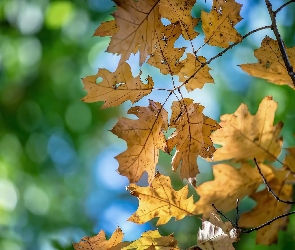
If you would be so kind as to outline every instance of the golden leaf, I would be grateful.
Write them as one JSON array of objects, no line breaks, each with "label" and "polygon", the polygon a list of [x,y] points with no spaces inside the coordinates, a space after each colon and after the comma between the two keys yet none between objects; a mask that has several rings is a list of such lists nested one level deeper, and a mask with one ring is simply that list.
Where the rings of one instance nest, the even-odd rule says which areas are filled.
[{"label": "golden leaf", "polygon": [[134,222],[138,224],[142,224],[156,217],[160,217],[156,225],[161,225],[167,223],[171,217],[175,217],[177,221],[189,215],[193,215],[193,212],[195,209],[194,201],[192,196],[187,199],[188,191],[188,185],[184,186],[181,190],[175,191],[172,187],[170,178],[160,174],[157,174],[151,184],[147,187],[140,187],[134,184],[131,184],[126,188],[130,191],[131,195],[138,197],[139,201],[139,206],[137,210],[128,220]]},{"label": "golden leaf", "polygon": [[[143,84],[140,78],[140,74],[135,78],[132,76],[131,69],[128,63],[124,62],[125,63],[120,64],[114,73],[111,72],[106,69],[100,69],[96,75],[88,76],[82,79],[84,84],[84,89],[89,93],[82,100],[86,102],[91,102],[104,101],[102,108],[107,108],[117,106],[128,100],[134,103],[138,101],[143,97],[147,95],[152,91],[154,84],[152,78],[148,76],[148,84]],[[96,81],[100,77],[104,78],[101,83],[97,84]]]},{"label": "golden leaf", "polygon": [[122,250],[136,250],[134,249],[143,250],[180,250],[177,246],[177,239],[176,241],[173,235],[163,236],[161,236],[159,232],[156,230],[149,230],[151,231],[144,232],[139,239],[135,241],[126,247],[122,248]]},{"label": "golden leaf", "polygon": [[122,240],[124,235],[121,229],[117,228],[114,232],[109,240],[106,240],[105,232],[102,229],[98,234],[98,235],[91,237],[83,237],[79,243],[74,243],[73,246],[76,250],[118,250],[120,249],[115,247],[118,245],[122,246],[126,246],[130,244],[130,242],[124,242],[123,244]]},{"label": "golden leaf", "polygon": [[210,138],[211,132],[219,128],[218,123],[210,118],[204,116],[202,112],[204,107],[198,104],[194,103],[192,99],[186,98],[179,101],[174,101],[172,105],[172,113],[170,121],[170,128],[177,128],[172,135],[168,138],[167,143],[169,153],[176,145],[176,152],[172,160],[172,166],[174,171],[176,171],[181,162],[181,171],[180,169],[181,178],[195,178],[199,172],[196,159],[198,155],[205,158],[213,156],[215,149]]},{"label": "golden leaf", "polygon": [[153,52],[147,62],[151,65],[155,67],[159,68],[162,74],[169,74],[173,75],[178,73],[184,64],[179,62],[180,58],[183,54],[185,50],[185,47],[179,48],[174,48],[174,44],[177,39],[181,33],[181,28],[178,22],[177,23],[173,23],[167,26],[160,25],[160,29],[156,31],[156,36],[157,38],[154,43],[154,48]]},{"label": "golden leaf", "polygon": [[194,30],[194,29],[197,25],[199,20],[199,18],[193,18],[191,15],[191,11],[193,7],[196,2],[196,0],[161,0],[159,3],[159,8],[161,16],[166,18],[172,22],[173,23],[179,22],[181,27],[182,32],[182,36],[187,40],[193,40],[199,33]]},{"label": "golden leaf", "polygon": [[151,54],[153,49],[152,47],[155,34],[153,33],[157,30],[159,25],[161,24],[158,4],[159,0],[133,1],[135,0],[114,0],[117,6],[117,9],[113,15],[118,26],[119,30],[112,36],[111,41],[108,47],[107,51],[109,52],[116,53],[121,55],[120,63],[126,61],[132,53],[136,53],[139,49],[140,53],[140,66],[144,62],[148,54]]},{"label": "golden leaf", "polygon": [[[214,81],[209,72],[210,69],[208,65],[206,65],[202,67],[202,63],[206,63],[206,58],[202,56],[198,56],[196,60],[196,58],[193,54],[189,53],[187,53],[187,58],[179,62],[184,65],[178,74],[179,78],[180,76],[180,81],[183,82],[185,81],[193,75],[193,77],[189,80],[185,86],[188,91],[191,91],[197,88],[203,88],[204,84],[207,83],[214,83]],[[197,71],[198,69],[198,71],[195,75],[193,74]]]},{"label": "golden leaf", "polygon": [[[280,85],[287,85],[294,89],[295,88],[289,75],[284,63],[277,41],[267,36],[266,36],[261,43],[261,47],[255,50],[254,53],[255,57],[260,61],[258,63],[244,64],[240,65],[241,68],[250,75],[268,80],[270,82]],[[295,47],[290,48],[285,48],[290,62],[293,67],[295,67]]]},{"label": "golden leaf", "polygon": [[274,161],[276,160],[281,150],[281,141],[279,137],[283,124],[279,122],[277,125],[273,126],[275,112],[278,104],[270,97],[265,97],[260,104],[257,113],[252,116],[249,112],[247,107],[245,104],[241,104],[234,114],[226,114],[221,116],[221,122],[219,123],[222,128],[214,133],[213,133],[211,137],[214,143],[224,146],[217,149],[213,156],[216,161],[222,160],[233,159],[236,161],[256,158],[260,162],[265,160]]},{"label": "golden leaf", "polygon": [[166,151],[166,141],[163,130],[167,131],[167,111],[163,108],[162,108],[160,103],[151,101],[150,99],[148,107],[142,107],[136,106],[129,109],[127,113],[136,115],[139,119],[135,120],[124,118],[119,118],[119,120],[111,131],[113,133],[127,142],[127,150],[115,157],[119,163],[118,172],[128,178],[130,182],[138,182],[145,170],[149,176],[148,181],[151,182],[155,174],[155,169],[159,156],[159,149]]},{"label": "golden leaf", "polygon": [[211,11],[208,13],[202,11],[201,16],[202,24],[202,28],[205,34],[205,39],[204,41],[210,45],[215,46],[226,48],[228,47],[230,42],[238,42],[242,41],[242,36],[238,33],[234,27],[238,22],[242,20],[240,14],[240,10],[243,4],[236,3],[235,0],[226,0],[228,1],[220,0],[213,0],[213,5]]},{"label": "golden leaf", "polygon": [[[265,190],[252,194],[254,195],[249,196],[258,203],[257,204],[252,211],[242,214],[239,221],[239,226],[248,228],[257,227],[274,218],[285,213],[289,212],[291,205],[286,203],[278,202],[266,188]],[[258,244],[269,245],[277,242],[278,231],[287,227],[288,217],[283,217],[283,218],[276,220],[269,225],[262,228],[257,231],[256,238],[256,243]],[[283,170],[274,170],[275,178],[268,182],[269,186],[280,199],[287,201],[292,201],[293,190],[292,185],[284,183],[288,172]]]},{"label": "golden leaf", "polygon": [[[261,176],[256,168],[247,163],[242,163],[241,169],[237,169],[227,164],[218,164],[213,166],[213,170],[214,180],[205,182],[195,188],[200,197],[196,204],[196,214],[203,214],[205,218],[209,215],[212,210],[212,205],[213,203],[220,211],[224,212],[228,212],[236,207],[236,200],[244,198],[247,195],[251,195],[259,186],[263,181]],[[267,180],[271,180],[274,176],[270,167],[260,164],[261,169],[263,174]]]}]

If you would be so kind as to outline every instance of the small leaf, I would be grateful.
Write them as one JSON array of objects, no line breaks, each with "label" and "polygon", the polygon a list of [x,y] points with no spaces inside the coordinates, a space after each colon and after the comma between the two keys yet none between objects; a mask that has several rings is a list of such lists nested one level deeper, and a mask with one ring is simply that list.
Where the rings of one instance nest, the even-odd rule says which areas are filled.
[{"label": "small leaf", "polygon": [[215,46],[226,48],[228,47],[230,42],[238,42],[242,41],[242,36],[238,33],[234,27],[238,22],[242,20],[240,14],[240,10],[243,4],[236,3],[235,0],[226,0],[228,1],[220,0],[213,0],[213,5],[211,11],[208,13],[202,11],[201,16],[202,24],[202,28],[205,34],[205,39],[204,41],[210,45]]}]

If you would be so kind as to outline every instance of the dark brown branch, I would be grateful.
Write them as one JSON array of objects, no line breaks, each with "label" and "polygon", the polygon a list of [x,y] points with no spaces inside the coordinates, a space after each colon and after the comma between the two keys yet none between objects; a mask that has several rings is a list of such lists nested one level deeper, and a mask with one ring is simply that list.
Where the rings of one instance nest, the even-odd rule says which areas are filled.
[{"label": "dark brown branch", "polygon": [[213,208],[217,211],[216,212],[226,219],[228,221],[230,221],[234,228],[235,227],[236,229],[240,229],[238,226],[238,224],[234,222],[230,219],[225,216],[220,210],[218,210],[214,204],[212,204]]},{"label": "dark brown branch", "polygon": [[277,40],[280,51],[286,68],[290,77],[292,81],[294,86],[295,86],[295,74],[293,70],[293,68],[289,61],[283,41],[277,27],[276,18],[276,14],[272,9],[272,5],[270,1],[271,0],[265,0],[266,5],[272,22],[271,28],[273,31]]},{"label": "dark brown branch", "polygon": [[295,202],[291,201],[285,201],[280,199],[274,192],[270,187],[266,179],[262,173],[262,172],[257,162],[256,158],[254,158],[254,161],[256,165],[260,175],[261,175],[262,178],[264,183],[266,186],[268,190],[274,197],[277,201],[288,204],[295,204]]},{"label": "dark brown branch", "polygon": [[280,11],[285,7],[291,3],[295,3],[295,0],[291,0],[287,2],[281,6],[275,11],[273,12],[276,14]]}]

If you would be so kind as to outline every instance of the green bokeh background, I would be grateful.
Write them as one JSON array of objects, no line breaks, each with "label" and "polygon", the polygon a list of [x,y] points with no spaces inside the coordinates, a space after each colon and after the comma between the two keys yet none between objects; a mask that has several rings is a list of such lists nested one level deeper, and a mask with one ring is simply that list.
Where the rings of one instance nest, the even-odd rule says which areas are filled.
[{"label": "green bokeh background", "polygon": [[[114,11],[114,4],[108,0],[39,1],[21,0],[0,0],[0,250],[72,249],[71,243],[79,241],[83,236],[96,234],[103,228],[108,236],[120,225],[126,234],[124,240],[135,240],[144,230],[155,229],[155,219],[146,225],[139,226],[124,222],[137,208],[137,200],[129,195],[124,188],[128,183],[125,177],[120,177],[115,171],[119,164],[112,158],[126,148],[125,143],[107,131],[113,127],[119,116],[126,116],[126,110],[132,106],[128,101],[119,107],[101,110],[101,103],[82,103],[81,98],[86,95],[80,78],[96,73],[99,66],[114,70],[118,61],[117,57],[104,53],[109,43],[109,38],[91,37],[100,23],[111,18],[110,14]],[[267,95],[271,95],[279,103],[275,122],[283,121],[285,125],[282,132],[285,147],[295,146],[295,92],[286,86],[277,86],[260,79],[250,77],[241,71],[236,65],[249,62],[256,62],[253,53],[265,35],[273,36],[270,31],[263,31],[248,38],[240,45],[210,64],[215,84],[208,84],[201,90],[197,90],[187,95],[205,106],[205,114],[217,120],[221,114],[234,112],[241,103],[246,103],[251,113],[255,113],[261,100]],[[181,247],[185,248],[196,244],[196,233],[200,225],[200,219],[187,217],[180,221],[171,220],[168,224],[158,228],[162,234],[174,233]],[[243,35],[252,29],[269,24],[269,18],[263,1],[237,1],[244,5],[241,14],[244,19],[237,27]],[[255,233],[243,236],[235,249],[273,249],[286,250],[295,248],[295,219],[291,215],[287,230],[280,232],[278,244],[270,247],[255,246]],[[287,46],[291,47],[295,45],[295,9],[294,4],[283,10],[278,16],[278,26]],[[173,185],[177,190],[184,185],[176,174],[171,171],[171,157],[162,153],[158,167],[161,173],[172,175]],[[169,87],[169,78],[162,77],[156,69],[144,64],[143,75],[152,74],[156,85]],[[198,178],[199,183],[212,179],[212,165],[198,158],[201,173]],[[199,17],[202,7],[209,12],[211,2],[198,1],[192,13]],[[205,46],[200,53],[208,58],[219,52],[219,48]],[[162,93],[156,93],[138,103],[146,106],[149,98],[156,100],[166,100]],[[255,203],[247,198],[241,202],[241,211],[248,211]],[[132,56],[130,60],[135,76],[139,72],[136,56]],[[273,1],[276,8],[286,1]],[[195,46],[201,45],[203,38],[201,34]],[[184,46],[184,41],[180,39],[176,46]],[[228,213],[231,218],[235,218],[235,211]],[[198,25],[197,30],[202,31]]]}]

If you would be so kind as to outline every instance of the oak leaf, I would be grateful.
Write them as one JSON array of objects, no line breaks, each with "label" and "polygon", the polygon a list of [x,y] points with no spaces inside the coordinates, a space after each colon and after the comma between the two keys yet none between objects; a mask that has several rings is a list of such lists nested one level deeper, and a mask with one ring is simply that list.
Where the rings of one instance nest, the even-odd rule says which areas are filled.
[{"label": "oak leaf", "polygon": [[157,173],[155,177],[150,186],[146,187],[140,187],[135,184],[131,184],[126,188],[130,191],[131,195],[138,197],[139,201],[139,206],[137,210],[128,220],[134,222],[138,224],[142,224],[156,217],[160,217],[156,225],[160,225],[165,224],[169,221],[171,217],[175,217],[177,221],[189,215],[193,215],[193,212],[195,209],[194,201],[192,196],[187,199],[188,191],[188,185],[184,186],[181,190],[177,191],[174,190],[171,184],[171,181],[169,177]]},{"label": "oak leaf", "polygon": [[[227,164],[218,164],[213,166],[213,170],[214,180],[205,182],[199,186],[195,188],[200,197],[196,204],[195,214],[203,214],[204,218],[209,216],[212,209],[211,204],[215,203],[214,204],[220,211],[224,212],[228,212],[236,207],[236,200],[244,198],[246,195],[250,195],[254,193],[259,186],[263,181],[256,167],[252,167],[250,164],[243,162],[239,170]],[[271,180],[274,176],[270,167],[266,165],[262,164],[260,166],[263,174],[267,180]]]},{"label": "oak leaf", "polygon": [[118,172],[128,178],[130,182],[138,182],[145,170],[149,176],[148,180],[150,184],[155,174],[155,169],[159,156],[159,149],[165,151],[167,150],[166,141],[163,131],[166,131],[168,126],[167,115],[168,117],[167,111],[162,107],[160,103],[151,101],[150,99],[148,107],[142,107],[136,106],[129,109],[127,113],[136,115],[139,119],[135,120],[121,117],[111,131],[113,133],[127,142],[127,150],[115,157],[119,163]]},{"label": "oak leaf", "polygon": [[211,137],[214,143],[221,145],[223,146],[217,149],[214,155],[215,161],[233,159],[236,161],[251,159],[256,158],[259,162],[263,162],[264,160],[275,161],[277,158],[281,150],[281,141],[279,137],[283,125],[281,122],[274,126],[273,125],[275,112],[278,104],[270,97],[265,97],[260,104],[257,112],[254,116],[250,114],[246,105],[241,103],[240,107],[232,114],[226,114],[221,116],[221,121],[219,124],[222,128],[213,133]]},{"label": "oak leaf", "polygon": [[213,156],[215,149],[210,138],[212,132],[220,127],[217,122],[205,116],[202,112],[204,107],[199,104],[193,103],[193,99],[185,98],[179,101],[174,101],[172,105],[172,113],[170,121],[170,127],[176,129],[167,141],[168,151],[170,152],[176,145],[176,151],[172,161],[172,167],[175,172],[181,163],[181,168],[180,172],[182,180],[183,179],[195,178],[199,172],[196,159],[198,155],[205,158]]},{"label": "oak leaf", "polygon": [[[254,209],[249,212],[242,214],[239,221],[239,226],[242,227],[250,228],[259,226],[276,217],[285,213],[290,212],[291,204],[282,203],[277,201],[269,191],[266,188],[265,190],[252,194],[254,195],[249,196],[258,203],[254,208]],[[262,228],[257,231],[256,238],[256,243],[258,244],[269,245],[277,242],[278,235],[279,229],[285,229],[287,225],[288,221],[288,217],[283,217],[283,218],[276,220],[269,225]],[[269,186],[280,199],[287,201],[292,201],[293,189],[291,184],[287,184],[285,183],[288,172],[280,169],[276,170],[274,169],[275,178],[268,182]]]},{"label": "oak leaf", "polygon": [[161,0],[159,3],[159,8],[161,16],[166,18],[172,22],[173,23],[179,22],[181,27],[182,32],[182,36],[187,40],[193,40],[199,33],[194,30],[194,29],[197,25],[199,21],[199,18],[193,18],[191,15],[191,11],[193,7],[196,2],[196,0]]},{"label": "oak leaf", "polygon": [[239,233],[238,229],[233,228],[232,224],[229,222],[223,222],[218,214],[211,212],[210,215],[209,221],[202,221],[202,228],[198,232],[198,246],[203,250],[234,250],[232,243],[239,240]]},{"label": "oak leaf", "polygon": [[142,250],[180,250],[177,246],[177,241],[174,237],[173,235],[163,236],[161,236],[159,232],[156,230],[149,230],[151,231],[144,232],[139,239],[135,241],[126,247],[122,248],[122,250],[137,250],[135,249]]},{"label": "oak leaf", "polygon": [[[147,79],[148,83],[146,84],[143,83],[140,78],[140,74],[136,77],[132,77],[131,69],[128,63],[124,62],[118,66],[115,72],[111,72],[106,69],[100,69],[96,75],[88,76],[82,79],[83,80],[84,88],[88,93],[82,100],[86,102],[90,102],[105,101],[101,108],[107,108],[117,106],[128,100],[134,103],[138,101],[143,97],[147,95],[152,91],[154,84],[153,80],[149,75]],[[99,77],[103,78],[102,82],[98,84],[96,82]]]},{"label": "oak leaf", "polygon": [[117,228],[114,232],[109,240],[106,239],[105,233],[102,229],[98,234],[98,235],[91,237],[83,237],[79,243],[74,243],[73,245],[74,249],[79,250],[118,250],[125,246],[129,245],[131,243],[129,242],[122,242],[123,237],[124,235],[121,229]]},{"label": "oak leaf", "polygon": [[113,15],[118,26],[119,30],[112,36],[111,41],[107,49],[108,52],[117,53],[121,55],[120,63],[126,61],[132,53],[136,53],[139,49],[140,53],[140,66],[144,62],[148,54],[152,53],[153,40],[155,39],[155,31],[161,23],[158,4],[159,0],[133,1],[135,0],[114,0],[117,6],[117,9]]},{"label": "oak leaf", "polygon": [[[191,53],[187,53],[187,58],[179,62],[185,66],[183,66],[178,74],[180,81],[183,82],[185,81],[192,76],[194,76],[185,84],[186,90],[191,91],[197,88],[203,88],[204,84],[207,83],[214,83],[214,81],[209,72],[210,69],[208,65],[202,66],[204,65],[201,64],[206,62],[206,58],[202,56],[198,56],[197,58],[192,54]],[[197,71],[199,71],[195,74],[193,74]]]},{"label": "oak leaf", "polygon": [[242,36],[238,33],[234,27],[238,22],[242,20],[240,14],[240,10],[243,4],[236,3],[235,0],[226,0],[228,1],[220,0],[213,0],[213,5],[211,11],[207,13],[203,11],[201,13],[202,27],[205,35],[205,39],[204,41],[210,45],[226,48],[228,47],[230,42],[242,42]]},{"label": "oak leaf", "polygon": [[[241,68],[250,75],[268,80],[270,82],[280,85],[287,85],[294,89],[294,86],[286,68],[278,45],[278,42],[267,36],[266,36],[261,43],[261,47],[255,50],[254,53],[255,57],[260,61],[258,63],[244,64],[240,65]],[[285,47],[286,53],[291,64],[295,69],[295,47],[289,48]]]},{"label": "oak leaf", "polygon": [[162,74],[169,74],[173,75],[178,73],[184,64],[179,62],[180,58],[183,54],[185,50],[185,47],[179,48],[174,48],[174,44],[176,40],[177,40],[181,33],[181,28],[178,22],[177,23],[173,23],[167,26],[160,25],[161,28],[155,32],[157,38],[154,42],[154,49],[149,58],[147,62],[148,63],[153,66],[159,68]]},{"label": "oak leaf", "polygon": [[107,21],[102,23],[95,31],[94,36],[112,36],[116,33],[117,33],[119,29],[117,25],[115,20],[110,20],[112,21]]}]

